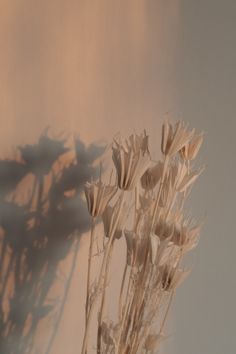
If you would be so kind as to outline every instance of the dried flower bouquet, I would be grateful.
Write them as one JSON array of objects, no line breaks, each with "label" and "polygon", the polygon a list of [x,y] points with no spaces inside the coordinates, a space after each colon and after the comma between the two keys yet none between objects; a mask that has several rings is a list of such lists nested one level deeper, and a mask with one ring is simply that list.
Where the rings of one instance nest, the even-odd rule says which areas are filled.
[{"label": "dried flower bouquet", "polygon": [[[116,354],[157,353],[160,344],[165,337],[164,328],[172,300],[176,289],[189,273],[181,264],[184,255],[196,246],[199,238],[200,226],[184,213],[184,205],[193,184],[201,173],[202,169],[194,170],[191,163],[197,155],[203,140],[203,134],[196,134],[194,130],[189,130],[184,123],[179,121],[175,125],[165,122],[162,128],[161,150],[163,157],[161,161],[154,162],[150,155],[148,137],[145,132],[140,135],[134,134],[124,141],[114,140],[112,148],[112,157],[116,171],[116,184],[104,184],[101,178],[95,182],[87,182],[85,186],[85,194],[89,212],[91,216],[91,231],[88,261],[87,286],[85,313],[85,329],[82,350],[82,354],[90,352],[88,348],[91,325],[93,318],[97,319],[96,353],[101,354]],[[126,242],[126,262],[123,266],[123,273],[120,289],[116,321],[107,320],[105,309],[111,259],[115,251],[115,246],[123,236]],[[95,281],[91,281],[91,273],[95,244],[95,236],[96,222],[102,217],[104,228],[104,248],[102,253],[102,262]]]}]

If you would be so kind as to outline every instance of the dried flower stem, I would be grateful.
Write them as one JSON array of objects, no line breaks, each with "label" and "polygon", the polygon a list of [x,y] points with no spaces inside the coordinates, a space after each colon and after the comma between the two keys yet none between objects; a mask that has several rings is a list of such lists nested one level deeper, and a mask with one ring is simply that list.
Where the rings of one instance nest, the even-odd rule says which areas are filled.
[{"label": "dried flower stem", "polygon": [[122,313],[122,300],[123,296],[124,288],[126,277],[128,266],[126,262],[122,277],[121,288],[120,287],[119,303],[119,318],[121,321]]},{"label": "dried flower stem", "polygon": [[87,326],[87,321],[89,310],[89,298],[91,283],[91,273],[92,257],[93,251],[94,237],[95,223],[95,219],[93,216],[91,219],[91,229],[90,238],[89,251],[88,260],[87,279],[87,284],[86,299],[86,303],[85,307],[86,311],[85,318],[85,326]]},{"label": "dried flower stem", "polygon": [[[105,249],[104,257],[102,262],[102,266],[101,266],[97,287],[97,292],[90,306],[87,316],[86,326],[83,341],[81,354],[85,354],[86,352],[88,337],[89,330],[91,323],[93,313],[95,305],[99,295],[103,281],[104,274],[104,270],[106,269],[107,262],[114,236],[115,232],[116,224],[113,231],[113,232],[110,237]],[[124,193],[122,190],[121,197],[121,201],[119,207],[117,220],[116,225],[118,222],[119,216],[121,212],[122,207],[123,205]]]},{"label": "dried flower stem", "polygon": [[97,353],[100,354],[101,352],[101,326],[103,317],[104,309],[106,298],[106,292],[107,284],[109,273],[109,265],[111,258],[113,248],[114,244],[114,239],[111,245],[107,263],[106,267],[106,271],[104,277],[104,283],[102,291],[102,296],[100,309],[98,315],[98,326],[97,345]]},{"label": "dried flower stem", "polygon": [[159,188],[155,203],[154,209],[152,217],[151,231],[152,231],[154,224],[157,211],[159,202],[160,200],[161,192],[163,187],[165,175],[166,175],[167,168],[169,161],[169,157],[167,156],[165,156],[164,161],[163,171],[162,174]]},{"label": "dried flower stem", "polygon": [[[97,354],[135,354],[146,353],[153,354],[157,351],[164,336],[164,329],[176,288],[189,273],[180,267],[184,254],[194,248],[198,240],[199,226],[193,225],[190,218],[185,218],[183,208],[191,187],[200,173],[191,169],[189,161],[196,157],[202,141],[202,135],[196,135],[194,130],[189,131],[187,126],[180,121],[174,127],[166,122],[163,126],[163,131],[161,148],[164,156],[164,160],[158,162],[153,166],[149,152],[147,135],[131,135],[124,144],[115,141],[113,148],[113,160],[117,173],[117,185],[122,191],[122,203],[100,209],[95,204],[96,199],[103,207],[105,203],[103,193],[98,200],[95,193],[100,187],[99,183],[89,185],[90,193],[87,186],[87,192],[88,208],[90,212],[95,212],[103,209],[102,219],[104,226],[104,232],[108,240],[104,248],[102,263],[99,273],[95,295],[89,297],[90,301],[82,350],[82,354],[86,353],[88,333],[95,304],[101,294],[101,300],[98,313],[97,336]],[[114,239],[120,240],[123,229],[127,248],[126,262],[122,270],[122,276],[118,298],[118,320],[116,324],[108,320],[105,314],[105,307],[111,259],[116,246]],[[130,197],[129,222],[131,229],[125,229],[124,218],[119,220],[125,191],[131,191]]]}]

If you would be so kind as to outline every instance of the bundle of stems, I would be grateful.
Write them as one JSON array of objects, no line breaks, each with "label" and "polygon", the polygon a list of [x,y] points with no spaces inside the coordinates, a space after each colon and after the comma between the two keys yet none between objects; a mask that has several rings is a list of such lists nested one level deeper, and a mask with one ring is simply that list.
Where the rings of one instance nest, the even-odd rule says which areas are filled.
[{"label": "bundle of stems", "polygon": [[[111,181],[107,184],[103,183],[101,175],[98,181],[87,182],[85,186],[85,194],[89,212],[91,216],[91,232],[88,259],[87,288],[85,310],[85,329],[81,354],[91,353],[90,344],[91,325],[93,319],[97,320],[96,350],[97,354],[116,354],[157,353],[161,343],[166,336],[164,330],[167,317],[176,289],[189,273],[182,265],[182,260],[186,253],[193,249],[198,242],[201,226],[188,216],[184,208],[185,202],[195,181],[204,169],[194,169],[192,162],[197,155],[203,140],[203,134],[197,134],[194,129],[190,131],[184,122],[178,121],[175,125],[165,121],[162,127],[161,150],[163,158],[159,161],[152,160],[149,148],[149,141],[145,130],[141,135],[134,134],[128,137],[125,141],[114,139],[112,147],[112,157],[116,171],[116,182],[112,186]],[[105,312],[109,279],[109,270],[112,258],[123,236],[126,247],[126,260],[124,265],[118,301],[117,318],[112,321]],[[92,270],[95,248],[96,223],[101,217],[104,228],[104,246],[101,263],[94,281],[92,281]]]}]

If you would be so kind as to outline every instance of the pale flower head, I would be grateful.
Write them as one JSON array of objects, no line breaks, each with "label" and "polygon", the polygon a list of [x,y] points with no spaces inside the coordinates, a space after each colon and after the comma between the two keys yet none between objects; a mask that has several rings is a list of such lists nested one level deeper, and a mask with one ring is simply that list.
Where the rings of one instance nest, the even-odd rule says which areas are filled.
[{"label": "pale flower head", "polygon": [[116,202],[114,206],[107,205],[102,215],[102,217],[104,228],[105,235],[106,237],[110,237],[113,232],[114,234],[114,238],[115,238],[119,239],[122,235],[122,233],[127,212],[127,208],[126,205],[123,205],[121,210],[120,211],[121,198],[119,198],[117,202]]},{"label": "pale flower head", "polygon": [[158,161],[156,165],[152,167],[148,168],[141,178],[141,183],[142,187],[146,190],[153,190],[157,184],[160,180],[163,172],[163,163],[160,161]]},{"label": "pale flower head", "polygon": [[167,222],[167,221],[160,218],[157,223],[155,227],[154,233],[158,236],[161,241],[164,240],[169,240],[171,239],[174,232],[175,225],[171,222]]},{"label": "pale flower head", "polygon": [[159,203],[160,208],[161,207],[165,207],[169,201],[173,193],[173,177],[170,169],[165,176],[163,183],[163,185],[161,191]]},{"label": "pale flower head", "polygon": [[88,210],[91,216],[93,217],[97,217],[102,215],[108,203],[115,194],[117,190],[116,186],[106,185],[100,180],[96,182],[87,182],[85,185],[84,189],[87,202]]},{"label": "pale flower head", "polygon": [[127,249],[127,264],[131,266],[140,266],[144,263],[146,254],[146,247],[148,246],[147,241],[148,243],[148,238],[144,238],[144,237],[140,239],[138,234],[133,231],[131,231],[125,230],[124,233],[126,241]]},{"label": "pale flower head", "polygon": [[195,159],[199,151],[203,141],[203,135],[202,133],[198,135],[195,135],[187,144],[183,146],[181,150],[179,151],[181,156],[184,160],[191,160]]},{"label": "pale flower head", "polygon": [[167,265],[163,265],[165,266],[160,267],[160,274],[161,282],[163,290],[167,291],[167,292],[175,290],[185,279],[189,273],[189,271],[186,271],[182,269],[178,269],[175,267],[174,267]]},{"label": "pale flower head", "polygon": [[152,264],[160,266],[165,265],[163,264],[171,263],[175,264],[176,262],[177,257],[179,254],[179,247],[175,245],[167,239],[162,240],[157,236],[155,234],[151,234],[150,236],[151,246],[151,260]]},{"label": "pale flower head", "polygon": [[202,225],[200,225],[190,226],[183,222],[178,228],[176,228],[171,240],[174,244],[182,248],[184,252],[187,252],[191,250],[197,245]]},{"label": "pale flower head", "polygon": [[170,244],[174,245],[178,248],[181,248],[184,253],[191,250],[197,245],[199,238],[200,232],[203,224],[196,224],[192,219],[188,218],[189,219],[184,219],[182,214],[177,212],[171,213],[168,221],[164,220],[165,219],[160,218],[157,223],[154,230],[154,235],[151,237],[155,240],[153,242],[158,244],[165,242],[169,246]]},{"label": "pale flower head", "polygon": [[190,131],[187,128],[187,127],[184,122],[178,121],[173,129],[172,123],[165,122],[162,127],[162,136],[161,149],[163,154],[170,157],[174,155],[175,154],[187,144],[192,138],[194,134],[194,129]]},{"label": "pale flower head", "polygon": [[150,156],[148,148],[148,137],[145,132],[141,135],[133,134],[124,143],[120,143],[115,140],[112,148],[113,152],[112,156],[113,160],[117,173],[118,181],[118,185],[120,189],[127,190],[132,190],[150,165]]},{"label": "pale flower head", "polygon": [[188,188],[194,184],[194,183],[203,171],[204,167],[201,168],[197,170],[188,171],[187,166],[184,164],[178,164],[177,166],[175,165],[172,166],[172,173],[174,182],[175,190],[179,192],[183,192]]}]

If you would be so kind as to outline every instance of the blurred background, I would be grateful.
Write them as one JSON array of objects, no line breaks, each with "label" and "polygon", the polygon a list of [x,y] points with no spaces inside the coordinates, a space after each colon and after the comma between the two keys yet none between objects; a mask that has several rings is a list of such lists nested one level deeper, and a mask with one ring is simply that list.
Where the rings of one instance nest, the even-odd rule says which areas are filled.
[{"label": "blurred background", "polygon": [[[159,151],[160,126],[166,117],[173,120],[182,119],[206,134],[200,160],[207,165],[207,169],[194,188],[190,203],[193,214],[206,219],[200,244],[191,259],[192,274],[177,293],[171,317],[170,336],[165,348],[165,354],[234,354],[236,284],[235,279],[235,205],[236,195],[234,183],[236,176],[235,158],[236,144],[235,136],[236,126],[236,77],[235,73],[236,51],[235,41],[236,31],[235,19],[236,3],[232,0],[96,0],[92,1],[78,0],[0,0],[0,115],[1,119],[0,142],[1,158],[11,157],[16,146],[35,143],[44,129],[49,126],[51,131],[56,133],[65,132],[69,135],[78,134],[86,144],[96,141],[110,143],[116,133],[140,132],[144,127],[149,134],[153,151]],[[87,247],[87,239],[85,234],[80,243],[78,260],[60,328],[52,350],[53,354],[74,354],[79,352],[83,320],[79,317],[83,307],[82,301]],[[43,328],[39,342],[46,340],[47,328]]]}]

